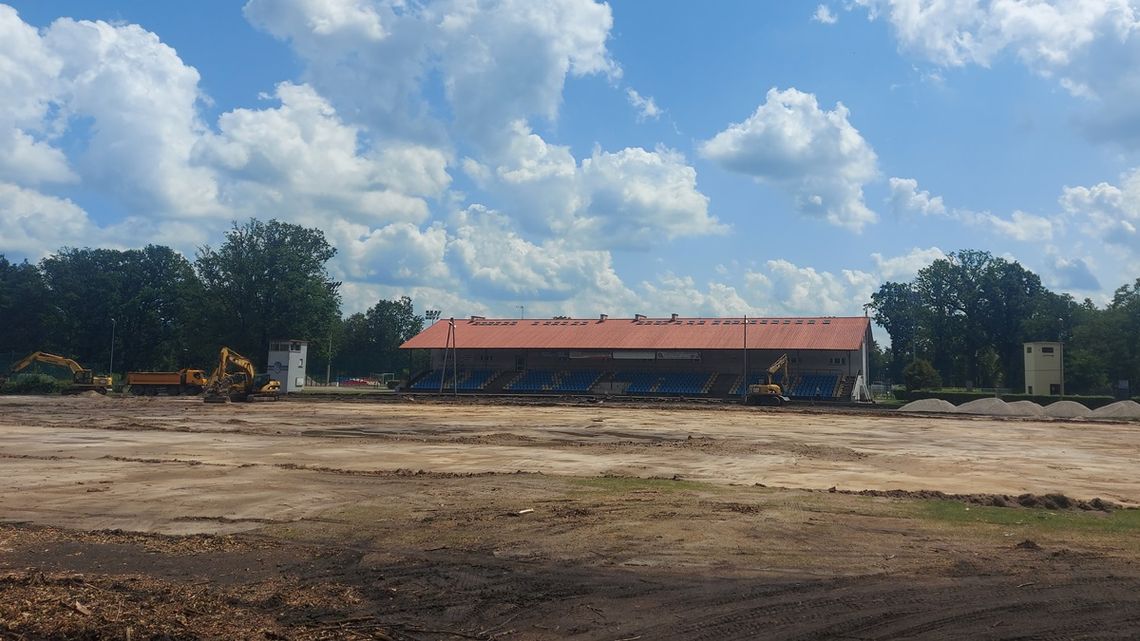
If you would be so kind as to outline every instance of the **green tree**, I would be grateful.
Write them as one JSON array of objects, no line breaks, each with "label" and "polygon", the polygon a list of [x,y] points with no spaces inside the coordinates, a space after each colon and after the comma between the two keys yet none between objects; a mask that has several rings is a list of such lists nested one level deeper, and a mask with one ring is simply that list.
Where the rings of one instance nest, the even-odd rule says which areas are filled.
[{"label": "green tree", "polygon": [[917,359],[905,366],[903,374],[907,391],[923,389],[936,389],[941,387],[941,378],[938,372],[929,361],[922,359]]},{"label": "green tree", "polygon": [[54,317],[56,310],[51,301],[51,294],[38,268],[26,261],[18,264],[11,263],[0,254],[0,317],[3,321],[3,330],[0,334],[0,373],[12,364],[7,359],[14,361],[33,351],[49,351],[58,347],[53,343],[50,329],[55,323]]},{"label": "green tree", "polygon": [[226,234],[225,242],[216,249],[206,246],[199,249],[195,265],[203,286],[207,314],[204,326],[215,345],[227,345],[260,363],[272,339],[303,339],[312,341],[311,349],[318,355],[328,351],[327,336],[339,317],[340,307],[339,283],[332,280],[324,265],[337,253],[320,230],[272,220],[267,223],[252,219],[244,225],[235,224]]},{"label": "green tree", "polygon": [[190,262],[168,247],[150,245],[140,250],[85,249],[65,248],[43,260],[40,266],[56,310],[52,330],[58,350],[89,367],[104,370],[108,369],[113,334],[116,372],[144,369],[173,368],[187,364],[192,337],[197,334],[196,313],[192,305],[200,288]]},{"label": "green tree", "polygon": [[420,364],[414,360],[415,355],[399,350],[400,345],[423,330],[424,318],[415,314],[411,298],[405,296],[395,300],[381,300],[363,314],[355,314],[344,320],[344,346],[336,361],[337,368],[357,374],[385,372],[399,372],[416,369]]},{"label": "green tree", "polygon": [[889,373],[890,378],[897,380],[902,378],[902,371],[908,361],[916,357],[917,343],[921,310],[917,294],[909,284],[892,282],[887,282],[880,286],[879,290],[872,295],[870,308],[874,310],[873,320],[887,331],[891,339]]}]

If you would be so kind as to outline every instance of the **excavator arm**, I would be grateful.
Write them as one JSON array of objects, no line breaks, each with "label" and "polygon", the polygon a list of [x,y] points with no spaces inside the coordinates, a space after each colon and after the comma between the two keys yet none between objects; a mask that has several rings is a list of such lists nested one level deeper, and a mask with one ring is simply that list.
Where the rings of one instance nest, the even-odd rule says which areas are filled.
[{"label": "excavator arm", "polygon": [[267,374],[258,375],[252,361],[227,347],[221,347],[218,365],[208,379],[203,398],[204,402],[225,402],[229,400],[251,400],[255,398],[261,398],[274,400],[278,399],[280,384],[276,381],[270,380]]},{"label": "excavator arm", "polygon": [[775,360],[767,369],[766,383],[749,385],[746,396],[746,403],[750,404],[771,405],[783,405],[791,400],[784,395],[782,386],[773,381],[774,374],[783,371],[782,383],[786,385],[789,381],[788,370],[789,356],[785,353]]},{"label": "excavator arm", "polygon": [[11,373],[17,374],[25,370],[35,363],[41,363],[66,368],[72,373],[73,391],[84,391],[89,389],[106,393],[107,388],[111,387],[112,381],[111,376],[94,376],[92,370],[83,367],[73,359],[53,354],[38,351],[32,353],[12,366]]},{"label": "excavator arm", "polygon": [[68,358],[52,354],[37,351],[30,354],[26,357],[12,366],[11,373],[18,373],[26,369],[35,363],[43,363],[67,368],[73,375],[85,369],[75,361]]}]

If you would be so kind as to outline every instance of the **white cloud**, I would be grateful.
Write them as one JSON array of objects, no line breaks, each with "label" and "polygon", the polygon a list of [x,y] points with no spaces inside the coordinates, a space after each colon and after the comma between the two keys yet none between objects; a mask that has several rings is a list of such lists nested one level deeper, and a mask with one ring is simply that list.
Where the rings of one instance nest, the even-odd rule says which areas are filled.
[{"label": "white cloud", "polygon": [[610,57],[606,44],[613,21],[610,6],[588,0],[559,0],[538,3],[527,0],[475,1],[457,1],[431,5],[428,12],[440,31],[439,64],[446,93],[456,117],[458,127],[475,140],[489,143],[484,134],[494,135],[513,121],[536,114],[552,120],[557,117],[566,75],[579,76],[601,74],[614,78],[620,77],[620,68]]},{"label": "white cloud", "polygon": [[86,149],[79,157],[76,167],[85,184],[102,187],[135,210],[162,216],[195,216],[218,212],[216,186],[209,171],[190,165],[191,150],[204,129],[197,112],[199,72],[184,64],[174,50],[160,41],[158,37],[136,25],[115,26],[104,22],[75,21],[64,17],[54,22],[43,34],[44,45],[61,63],[57,89],[61,110],[71,118],[91,118],[93,123],[84,141]]},{"label": "white cloud", "polygon": [[449,262],[465,277],[467,289],[480,297],[514,300],[565,301],[571,298],[580,299],[576,304],[580,307],[591,302],[619,300],[630,295],[613,268],[610,253],[605,251],[574,249],[561,240],[550,240],[537,244],[523,238],[512,227],[508,218],[500,213],[478,205],[473,205],[456,215],[454,238],[448,245]]},{"label": "white cloud", "polygon": [[391,285],[422,285],[449,281],[450,273],[444,260],[448,238],[446,230],[440,222],[422,230],[412,223],[400,222],[376,228],[341,220],[333,222],[328,232],[331,242],[341,253],[335,262],[348,278],[356,280],[372,280]]},{"label": "white cloud", "polygon": [[1053,80],[1069,94],[1086,102],[1074,121],[1094,140],[1134,147],[1140,144],[1140,118],[1133,107],[1140,99],[1140,9],[1134,0],[1002,0],[945,2],[925,0],[856,0],[856,4],[866,7],[873,19],[884,15],[894,29],[901,49],[942,67],[988,66],[1010,55],[1042,77]]},{"label": "white cloud", "polygon": [[767,301],[763,307],[764,313],[780,315],[858,315],[862,313],[862,305],[869,301],[871,293],[879,286],[879,280],[873,275],[864,271],[844,269],[837,274],[827,271],[819,271],[811,267],[800,267],[785,259],[767,260],[764,271],[751,271],[746,274],[747,290],[753,300]]},{"label": "white cloud", "polygon": [[1053,239],[1054,225],[1050,219],[1020,211],[1014,211],[1009,219],[1004,219],[987,212],[980,213],[959,211],[960,218],[975,226],[985,228],[1017,241],[1024,242],[1048,242]]},{"label": "white cloud", "polygon": [[830,9],[827,5],[819,4],[812,16],[812,20],[824,24],[837,24],[838,18]]},{"label": "white cloud", "polygon": [[889,200],[892,210],[896,215],[901,216],[917,213],[924,215],[944,215],[946,210],[941,196],[931,197],[930,191],[919,191],[917,180],[892,177],[889,180],[890,195]]},{"label": "white cloud", "polygon": [[927,216],[941,216],[990,231],[1021,242],[1047,242],[1053,239],[1055,228],[1054,222],[1048,218],[1020,211],[1014,211],[1008,219],[986,212],[977,212],[961,208],[947,208],[944,204],[941,196],[931,196],[929,191],[919,190],[917,180],[893,177],[889,179],[890,193],[889,200],[893,210],[897,215],[904,216],[917,213]]},{"label": "white cloud", "polygon": [[708,198],[697,189],[696,172],[679,152],[663,147],[651,151],[633,147],[614,152],[597,149],[579,164],[567,147],[548,143],[520,122],[516,122],[499,164],[493,171],[478,162],[464,162],[465,171],[483,187],[505,198],[512,211],[520,212],[520,221],[528,231],[563,237],[576,246],[646,248],[677,237],[725,233],[726,228],[708,212]]},{"label": "white cloud", "polygon": [[0,184],[0,254],[38,259],[64,245],[85,246],[98,243],[101,235],[84,210],[69,200],[57,198],[7,183]]},{"label": "white cloud", "polygon": [[1093,272],[1090,259],[1079,257],[1065,257],[1058,254],[1055,248],[1048,255],[1048,268],[1051,275],[1051,286],[1069,291],[1098,292],[1101,288],[1101,284]]},{"label": "white cloud", "polygon": [[1011,51],[1023,62],[1038,70],[1053,70],[1069,64],[1077,54],[1099,37],[1125,39],[1137,26],[1135,8],[1126,0],[1086,0],[1055,2],[1012,0],[933,2],[929,0],[854,0],[870,10],[873,18],[884,13],[893,27],[902,47],[943,66],[988,65],[1003,51]]},{"label": "white cloud", "polygon": [[[285,2],[272,0],[250,0],[244,8],[245,15],[279,38],[297,39],[297,46],[307,51],[323,38],[335,39],[341,41],[378,41],[384,39],[387,34],[379,8],[367,0],[294,0]],[[305,28],[296,28],[302,24]]]},{"label": "white cloud", "polygon": [[627,98],[631,106],[637,110],[638,114],[637,119],[639,123],[648,119],[657,120],[663,112],[657,105],[652,97],[643,97],[637,91],[632,88],[627,88]]},{"label": "white cloud", "polygon": [[937,260],[945,258],[946,254],[938,247],[923,249],[915,247],[906,254],[885,259],[881,253],[872,253],[871,257],[876,266],[877,273],[883,280],[896,281],[908,281],[914,278],[920,270]]},{"label": "white cloud", "polygon": [[250,21],[277,37],[289,41],[306,63],[306,80],[345,109],[353,122],[368,122],[385,134],[417,132],[421,138],[438,143],[445,134],[429,111],[421,90],[431,72],[437,70],[458,129],[475,142],[490,146],[513,121],[537,115],[553,120],[558,114],[566,77],[599,74],[615,80],[622,72],[606,48],[613,20],[609,5],[588,0],[559,0],[538,3],[527,0],[442,0],[415,4],[392,1],[285,2],[281,0],[250,0],[244,11]]},{"label": "white cloud", "polygon": [[1125,248],[1140,256],[1140,190],[1140,169],[1134,169],[1121,176],[1120,186],[1102,182],[1090,187],[1064,187],[1059,202],[1066,214],[1083,233],[1099,240]]},{"label": "white cloud", "polygon": [[639,302],[638,313],[662,317],[674,313],[689,316],[736,316],[759,313],[757,309],[747,302],[738,292],[735,287],[720,282],[708,282],[703,290],[691,276],[680,276],[670,272],[658,276],[657,282],[643,282],[638,292]]},{"label": "white cloud", "polygon": [[389,187],[393,186],[436,195],[450,182],[445,170],[446,154],[418,146],[396,147],[380,151],[377,159],[359,153],[359,129],[342,123],[333,107],[308,85],[281,84],[275,90],[281,106],[259,110],[239,109],[221,115],[218,122],[219,134],[205,134],[194,151],[197,162],[217,169],[223,176],[222,197],[236,209],[254,213],[271,209],[276,215],[310,224],[323,223],[331,216],[375,223],[398,221],[423,222],[429,215],[427,202]]},{"label": "white cloud", "polygon": [[821,110],[814,95],[791,88],[784,91],[770,89],[764,102],[745,122],[733,124],[700,146],[701,154],[727,168],[780,187],[792,194],[797,209],[803,214],[825,218],[828,222],[858,231],[878,218],[864,203],[862,187],[878,175],[876,154],[848,120],[849,111],[840,103],[831,111]]}]

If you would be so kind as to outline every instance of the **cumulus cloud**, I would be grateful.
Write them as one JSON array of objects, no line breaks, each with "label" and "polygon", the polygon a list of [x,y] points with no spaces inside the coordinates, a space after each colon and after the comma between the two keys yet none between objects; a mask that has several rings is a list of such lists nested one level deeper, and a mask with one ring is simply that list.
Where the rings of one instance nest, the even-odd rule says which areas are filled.
[{"label": "cumulus cloud", "polygon": [[680,152],[663,147],[651,151],[635,147],[609,153],[596,147],[590,157],[578,162],[568,147],[548,143],[521,122],[516,122],[499,164],[493,169],[475,161],[463,161],[464,170],[484,188],[504,198],[520,216],[520,221],[530,232],[562,236],[575,245],[614,248],[646,248],[673,238],[724,233],[726,229],[708,210],[708,198],[697,188],[696,173]]},{"label": "cumulus cloud", "polygon": [[1023,62],[1039,70],[1052,70],[1069,64],[1077,54],[1099,37],[1124,39],[1138,27],[1135,8],[1126,0],[1085,0],[1077,2],[1028,2],[1013,0],[950,2],[932,2],[925,0],[855,0],[856,4],[869,8],[872,18],[884,14],[894,29],[902,47],[943,66],[988,65],[1002,52],[1010,51]]},{"label": "cumulus cloud", "polygon": [[447,158],[440,152],[419,147],[404,147],[382,150],[376,159],[360,153],[359,130],[342,122],[330,103],[308,86],[281,83],[275,91],[281,106],[259,110],[239,109],[223,114],[218,121],[219,133],[203,135],[195,150],[196,162],[216,168],[224,175],[223,198],[235,208],[253,212],[271,210],[281,216],[314,225],[328,219],[329,215],[376,223],[395,221],[423,222],[429,215],[427,202],[390,186],[436,195],[449,181],[445,169]]},{"label": "cumulus cloud", "polygon": [[500,213],[479,205],[473,205],[456,215],[454,239],[448,245],[449,261],[466,279],[470,290],[482,296],[495,299],[562,300],[572,295],[589,299],[609,299],[630,294],[613,268],[611,255],[607,251],[574,249],[561,240],[551,240],[535,243],[523,238],[512,227],[508,218]]},{"label": "cumulus cloud", "polygon": [[87,132],[84,151],[76,161],[85,184],[102,187],[133,208],[165,216],[192,216],[218,213],[216,185],[210,172],[189,163],[192,149],[205,128],[198,118],[199,73],[181,60],[175,51],[149,32],[136,25],[116,25],[63,18],[54,22],[43,34],[44,45],[61,61],[58,98],[62,110],[72,117],[91,118],[95,124]]},{"label": "cumulus cloud", "polygon": [[1080,186],[1063,188],[1059,203],[1070,220],[1085,234],[1102,241],[1128,249],[1140,256],[1140,169],[1134,169],[1122,175],[1119,186],[1104,182],[1088,187]]},{"label": "cumulus cloud", "polygon": [[1140,98],[1140,12],[1132,0],[1086,0],[1058,2],[1003,0],[956,2],[932,2],[925,0],[856,0],[856,4],[867,8],[872,18],[884,17],[891,24],[902,50],[942,67],[989,66],[1004,56],[1011,56],[1042,77],[1049,78],[1073,96],[1085,101],[1074,120],[1092,139],[1135,147],[1140,144],[1140,118],[1133,106]]},{"label": "cumulus cloud", "polygon": [[809,267],[802,267],[784,259],[767,260],[764,270],[746,273],[747,290],[753,300],[769,301],[764,307],[765,313],[787,315],[859,315],[862,311],[862,305],[869,301],[871,293],[879,286],[879,280],[872,274],[859,270],[842,269],[838,274]]},{"label": "cumulus cloud", "polygon": [[872,253],[871,257],[876,267],[876,271],[883,280],[898,281],[908,281],[914,278],[920,270],[937,260],[945,258],[946,254],[939,247],[932,247],[924,249],[915,247],[906,254],[887,258],[880,253]]},{"label": "cumulus cloud", "polygon": [[889,179],[890,192],[889,201],[894,212],[901,216],[920,214],[927,216],[941,216],[996,233],[1011,239],[1023,242],[1032,242],[1051,241],[1054,235],[1055,225],[1049,218],[1015,210],[1007,219],[988,212],[978,212],[961,208],[947,208],[944,204],[941,196],[931,196],[929,191],[919,190],[917,180],[893,177]]},{"label": "cumulus cloud", "polygon": [[812,16],[812,20],[824,24],[837,24],[838,18],[827,5],[819,4]]},{"label": "cumulus cloud", "polygon": [[762,105],[746,120],[732,125],[700,145],[700,154],[728,169],[752,176],[758,180],[780,187],[793,196],[797,210],[806,215],[825,218],[828,222],[858,231],[878,218],[865,204],[863,198],[863,186],[878,176],[876,154],[850,122],[848,109],[840,103],[831,111],[822,110],[814,95],[791,88],[783,91],[771,89]]},{"label": "cumulus cloud", "polygon": [[448,239],[447,231],[440,222],[423,229],[406,222],[394,223],[377,228],[342,220],[333,222],[328,232],[331,241],[339,250],[342,255],[337,265],[347,278],[359,281],[370,280],[392,285],[428,285],[434,283],[449,282],[450,272],[444,260]]},{"label": "cumulus cloud", "polygon": [[477,143],[492,146],[513,121],[534,116],[554,119],[558,114],[566,77],[598,74],[611,79],[620,78],[621,70],[605,46],[614,20],[609,5],[591,0],[560,0],[538,3],[525,0],[442,0],[420,3],[354,0],[289,2],[282,0],[250,0],[244,11],[251,22],[292,45],[306,63],[306,80],[356,118],[389,133],[418,131],[422,139],[438,143],[446,134],[432,116],[421,90],[430,72],[438,72],[458,130]]},{"label": "cumulus cloud", "polygon": [[535,115],[553,120],[557,116],[566,77],[602,74],[615,79],[620,77],[620,67],[611,59],[606,45],[613,22],[610,6],[588,0],[560,0],[538,3],[527,0],[468,2],[459,0],[430,6],[427,12],[440,31],[439,66],[443,76],[444,88],[456,117],[458,127],[473,139],[490,144],[483,136],[506,127],[513,121]]},{"label": "cumulus cloud", "polygon": [[101,235],[84,210],[71,201],[54,197],[7,183],[0,184],[0,254],[38,259],[62,245],[84,246],[97,241]]},{"label": "cumulus cloud", "polygon": [[1049,257],[1049,268],[1052,278],[1052,285],[1063,290],[1075,291],[1095,292],[1101,290],[1101,284],[1093,272],[1088,259],[1077,257],[1063,257],[1053,252]]},{"label": "cumulus cloud", "polygon": [[899,216],[914,214],[931,215],[943,215],[947,213],[941,196],[932,197],[929,191],[919,191],[917,180],[910,178],[905,178],[890,177],[889,182],[890,195],[889,200],[893,212]]},{"label": "cumulus cloud", "polygon": [[663,112],[657,105],[652,97],[643,97],[637,91],[632,88],[627,88],[627,98],[630,104],[638,113],[637,120],[640,122],[650,119],[657,120]]},{"label": "cumulus cloud", "polygon": [[653,316],[664,316],[674,313],[699,316],[737,316],[762,313],[745,299],[734,286],[710,280],[702,289],[691,276],[682,276],[669,272],[657,277],[657,282],[643,281],[638,291],[640,300],[638,312]]}]

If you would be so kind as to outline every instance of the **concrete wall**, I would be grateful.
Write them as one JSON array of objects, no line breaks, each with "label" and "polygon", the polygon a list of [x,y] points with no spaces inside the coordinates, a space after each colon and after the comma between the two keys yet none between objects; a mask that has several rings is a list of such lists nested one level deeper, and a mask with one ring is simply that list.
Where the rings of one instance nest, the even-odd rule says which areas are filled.
[{"label": "concrete wall", "polygon": [[268,361],[267,372],[272,379],[280,383],[282,393],[297,392],[304,388],[306,377],[307,349],[307,342],[303,341],[271,341]]},{"label": "concrete wall", "polygon": [[1056,342],[1031,342],[1023,344],[1023,350],[1025,369],[1025,393],[1040,395],[1059,395],[1064,393],[1062,377],[1063,367],[1063,344]]}]

